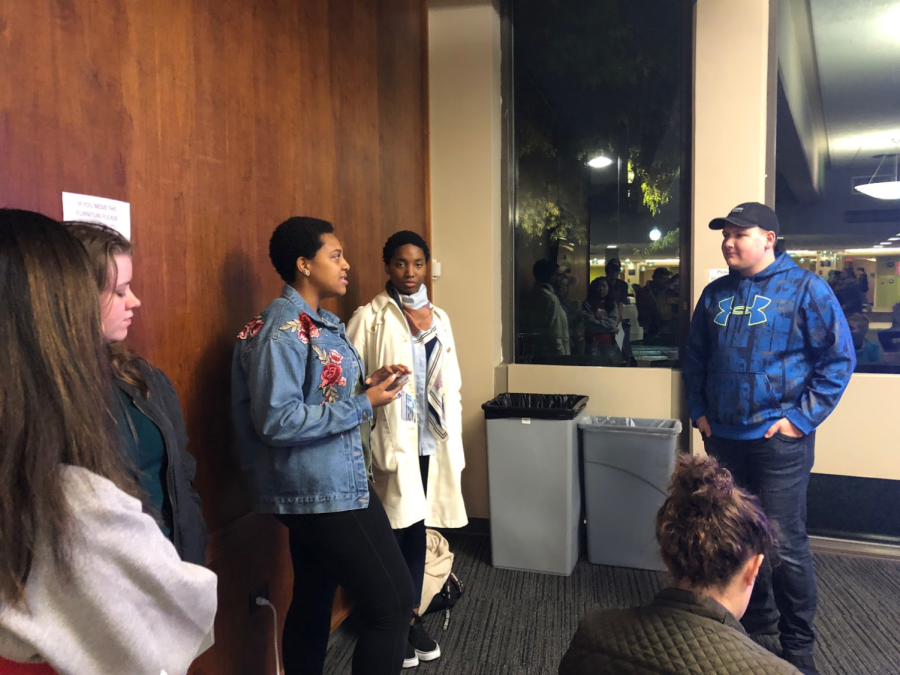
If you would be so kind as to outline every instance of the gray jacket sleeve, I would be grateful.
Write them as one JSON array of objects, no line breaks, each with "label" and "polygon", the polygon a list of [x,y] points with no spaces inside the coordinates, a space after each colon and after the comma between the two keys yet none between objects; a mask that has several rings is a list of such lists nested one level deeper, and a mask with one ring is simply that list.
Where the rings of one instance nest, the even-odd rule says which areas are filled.
[{"label": "gray jacket sleeve", "polygon": [[79,675],[85,673],[117,673],[123,675],[180,675],[188,670],[205,636],[211,632],[217,606],[217,575],[202,567],[181,561],[173,545],[166,539],[150,516],[142,513],[141,502],[123,493],[111,482],[79,467],[64,467],[64,488],[72,513],[70,548],[71,574],[65,574],[54,563],[44,543],[39,541],[32,569],[26,583],[27,607],[0,606],[0,656],[20,662],[46,662],[61,675]]}]

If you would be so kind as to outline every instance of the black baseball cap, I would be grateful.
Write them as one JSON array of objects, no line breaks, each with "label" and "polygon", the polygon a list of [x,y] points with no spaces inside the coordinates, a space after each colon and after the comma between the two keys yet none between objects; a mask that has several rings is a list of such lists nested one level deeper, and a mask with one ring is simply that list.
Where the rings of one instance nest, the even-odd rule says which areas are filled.
[{"label": "black baseball cap", "polygon": [[732,209],[728,216],[712,220],[709,224],[709,229],[720,230],[729,224],[744,228],[754,227],[780,234],[779,221],[774,211],[766,205],[756,202],[741,203]]}]

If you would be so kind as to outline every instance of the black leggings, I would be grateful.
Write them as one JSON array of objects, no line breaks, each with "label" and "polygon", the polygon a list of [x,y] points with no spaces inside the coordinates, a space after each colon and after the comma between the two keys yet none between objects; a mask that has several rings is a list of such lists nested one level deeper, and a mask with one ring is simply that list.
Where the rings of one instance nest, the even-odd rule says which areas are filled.
[{"label": "black leggings", "polygon": [[361,621],[360,631],[352,662],[352,675],[396,675],[400,672],[406,649],[411,611],[417,602],[408,570],[380,501],[370,483],[370,503],[365,509],[323,514],[283,515],[278,517],[288,528],[294,575],[293,599],[285,620],[283,643],[284,675],[321,675],[327,650],[334,596],[338,585],[344,587],[352,598]]},{"label": "black leggings", "polygon": [[[406,528],[393,530],[399,546],[407,565],[411,576],[415,595],[414,607],[419,607],[423,589],[425,564],[426,560],[426,547],[427,546],[425,520],[413,524]],[[423,485],[426,491],[430,456],[419,456],[420,468]],[[421,608],[422,612],[428,607]]]}]

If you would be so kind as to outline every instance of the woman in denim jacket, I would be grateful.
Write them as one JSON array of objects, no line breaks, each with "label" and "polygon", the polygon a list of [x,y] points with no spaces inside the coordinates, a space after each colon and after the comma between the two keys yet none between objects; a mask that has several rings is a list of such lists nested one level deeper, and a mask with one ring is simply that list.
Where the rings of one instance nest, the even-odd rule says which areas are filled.
[{"label": "woman in denim jacket", "polygon": [[336,316],[318,306],[323,299],[345,295],[349,268],[330,222],[295,216],[278,226],[270,241],[270,259],[285,283],[282,293],[242,329],[235,347],[232,371],[232,401],[242,468],[248,478],[253,508],[258,512],[275,514],[288,528],[294,575],[294,594],[282,634],[285,675],[321,673],[324,667],[334,593],[340,583],[353,597],[363,621],[353,659],[353,674],[396,675],[403,663],[414,592],[409,572],[376,492],[370,489],[371,461],[369,439],[373,409],[392,403],[401,395],[394,381],[409,370],[402,366],[386,366],[365,380],[361,360]]}]

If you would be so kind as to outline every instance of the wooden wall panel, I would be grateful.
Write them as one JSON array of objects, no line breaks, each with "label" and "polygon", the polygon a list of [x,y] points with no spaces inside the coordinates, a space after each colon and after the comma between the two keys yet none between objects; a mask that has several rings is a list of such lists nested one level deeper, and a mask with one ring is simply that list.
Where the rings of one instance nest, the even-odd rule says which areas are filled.
[{"label": "wooden wall panel", "polygon": [[413,0],[34,0],[4,2],[0,11],[0,204],[61,216],[62,190],[130,201],[135,251],[135,290],[143,302],[129,339],[132,346],[169,374],[179,390],[198,467],[197,482],[212,535],[210,565],[221,575],[217,646],[198,661],[193,673],[272,673],[271,616],[261,611],[247,616],[247,594],[267,580],[282,618],[291,591],[283,528],[270,518],[249,514],[246,489],[233,457],[229,410],[230,356],[236,334],[281,288],[267,258],[267,242],[273,228],[289,215],[311,215],[333,220],[352,267],[349,295],[329,306],[344,318],[383,287],[381,248],[386,236],[400,228],[428,234],[426,4]]}]

